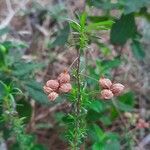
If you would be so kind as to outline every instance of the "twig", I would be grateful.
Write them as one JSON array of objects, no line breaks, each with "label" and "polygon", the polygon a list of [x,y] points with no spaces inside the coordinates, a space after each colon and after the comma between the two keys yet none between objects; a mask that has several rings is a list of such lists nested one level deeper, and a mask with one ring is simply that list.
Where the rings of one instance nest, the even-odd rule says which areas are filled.
[{"label": "twig", "polygon": [[80,75],[82,75],[91,79],[97,81],[95,82],[100,82],[98,80],[90,76],[80,73]]},{"label": "twig", "polygon": [[13,18],[20,9],[23,9],[21,8],[29,2],[29,0],[25,0],[27,1],[20,3],[20,5],[18,6],[19,7],[14,10],[12,9],[11,4],[9,0],[6,1],[7,5],[7,6],[9,13],[5,19],[4,19],[0,25],[0,29],[2,29],[8,26]]},{"label": "twig", "polygon": [[116,110],[118,113],[121,121],[125,127],[126,130],[128,127],[127,128],[126,123],[122,117],[121,113],[120,112],[117,107],[116,102],[115,103],[114,99],[112,99],[112,102],[114,106],[116,109]]},{"label": "twig", "polygon": [[35,118],[35,122],[36,121],[40,120],[48,116],[49,114],[50,113],[56,111],[58,108],[59,107],[66,103],[66,101],[65,101],[61,103],[59,103],[48,109],[49,110],[43,113],[43,114],[39,115]]},{"label": "twig", "polygon": [[[123,48],[123,46],[121,46],[119,52],[118,51],[118,56],[116,56],[120,59],[122,54]],[[113,75],[112,81],[114,81],[117,74],[117,68],[116,68]]]},{"label": "twig", "polygon": [[78,57],[76,57],[72,63],[68,68],[67,70],[69,71],[77,60],[78,60]]}]

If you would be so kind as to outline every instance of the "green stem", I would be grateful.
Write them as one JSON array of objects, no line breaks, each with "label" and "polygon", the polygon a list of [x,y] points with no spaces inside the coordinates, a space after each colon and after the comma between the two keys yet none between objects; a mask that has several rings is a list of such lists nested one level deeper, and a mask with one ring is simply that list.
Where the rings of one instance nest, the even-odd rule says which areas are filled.
[{"label": "green stem", "polygon": [[74,145],[74,146],[73,150],[78,150],[78,143],[79,145],[78,141],[79,139],[78,135],[79,137],[78,132],[79,132],[78,129],[80,125],[80,118],[79,117],[80,113],[80,109],[81,105],[80,107],[81,98],[81,94],[80,79],[80,49],[77,50],[77,56],[78,54],[77,58],[78,56],[77,65],[77,72],[76,76],[77,80],[77,99],[75,111],[76,115],[75,130]]}]

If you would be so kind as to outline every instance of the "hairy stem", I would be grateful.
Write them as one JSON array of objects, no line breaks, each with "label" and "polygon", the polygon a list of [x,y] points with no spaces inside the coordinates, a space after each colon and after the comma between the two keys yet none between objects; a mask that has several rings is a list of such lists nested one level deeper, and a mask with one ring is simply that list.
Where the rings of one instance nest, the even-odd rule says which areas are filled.
[{"label": "hairy stem", "polygon": [[78,57],[77,66],[77,90],[78,88],[77,92],[78,90],[77,99],[77,116],[80,112],[80,103],[81,99],[80,86],[80,49],[78,49],[77,53]]},{"label": "hairy stem", "polygon": [[74,143],[74,147],[73,150],[78,150],[78,145],[79,137],[78,133],[79,131],[78,130],[80,122],[80,119],[78,117],[80,114],[80,109],[81,95],[80,79],[80,49],[78,49],[77,52],[77,59],[78,57],[77,64],[77,70],[76,74],[77,86],[77,100],[76,104],[75,108],[76,106],[75,110],[76,116],[75,131]]}]

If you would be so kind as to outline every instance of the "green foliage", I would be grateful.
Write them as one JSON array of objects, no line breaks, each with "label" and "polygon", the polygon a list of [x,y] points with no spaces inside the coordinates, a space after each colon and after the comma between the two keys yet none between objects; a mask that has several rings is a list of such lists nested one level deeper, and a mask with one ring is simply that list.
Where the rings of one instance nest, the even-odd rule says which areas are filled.
[{"label": "green foliage", "polygon": [[33,99],[42,104],[48,104],[48,99],[46,95],[47,94],[44,94],[42,85],[39,83],[35,81],[30,81],[25,83],[25,88],[29,94],[29,97],[30,95]]},{"label": "green foliage", "polygon": [[136,59],[141,60],[145,57],[145,53],[142,45],[138,40],[133,40],[131,45],[133,54],[134,55]]},{"label": "green foliage", "polygon": [[[44,64],[36,63],[32,63],[18,62],[19,63],[15,63],[13,66],[13,70],[12,73],[15,77],[16,76],[20,77],[20,75],[22,79],[23,77],[24,76],[28,74],[30,74],[34,71],[32,70],[36,68],[36,70],[43,67],[44,66],[46,66]],[[22,67],[23,66],[25,67]]]},{"label": "green foliage", "polygon": [[118,58],[114,58],[114,60],[97,60],[96,62],[97,66],[98,66],[96,71],[95,71],[99,76],[99,74],[102,75],[109,75],[111,70],[120,66],[121,64],[121,60]]},{"label": "green foliage", "polygon": [[91,126],[90,125],[89,132],[91,133],[89,133],[91,137],[94,142],[94,144],[92,146],[92,150],[106,150],[110,149],[115,150],[120,150],[120,146],[119,137],[117,134],[101,131],[103,130],[98,126],[95,124]]},{"label": "green foliage", "polygon": [[108,0],[87,0],[88,5],[91,6],[92,6],[103,9],[104,10],[116,9],[120,7],[120,4],[118,3],[112,3]]},{"label": "green foliage", "polygon": [[6,93],[6,86],[1,80],[0,82],[0,100],[3,101],[1,100],[5,97]]},{"label": "green foliage", "polygon": [[69,24],[67,24],[63,29],[59,30],[59,32],[57,36],[56,35],[56,39],[51,43],[53,44],[49,44],[49,46],[50,48],[58,46],[62,46],[65,45],[68,39],[69,34],[70,30]]},{"label": "green foliage", "polygon": [[2,36],[9,32],[9,28],[7,27],[0,29],[0,36]]},{"label": "green foliage", "polygon": [[119,110],[120,108],[120,110],[128,112],[128,111],[132,111],[134,107],[135,103],[134,98],[134,94],[131,92],[127,92],[129,93],[126,93],[118,97],[117,106]]},{"label": "green foliage", "polygon": [[[3,139],[9,140],[9,137],[13,139],[13,143],[16,143],[14,147],[21,150],[34,149],[42,149],[42,146],[40,146],[36,145],[36,142],[32,135],[26,134],[25,132],[25,128],[24,124],[29,122],[31,117],[32,109],[32,108],[29,102],[30,97],[37,99],[40,101],[45,100],[45,103],[48,102],[47,98],[43,92],[42,88],[42,84],[38,83],[36,84],[36,82],[33,76],[37,70],[41,69],[45,66],[44,62],[43,64],[35,62],[27,62],[21,58],[23,54],[22,51],[23,48],[27,48],[26,44],[22,42],[8,41],[4,41],[0,43],[0,98],[0,131],[3,135]],[[33,91],[35,84],[39,86]],[[30,91],[29,91],[25,88],[29,86],[30,87]],[[31,83],[33,83],[33,90],[30,86]],[[39,88],[40,86],[40,94],[38,92]],[[28,83],[32,79],[33,82]],[[43,100],[44,96],[46,98]],[[4,32],[3,30],[3,34],[5,34]]]},{"label": "green foliage", "polygon": [[111,31],[110,37],[112,44],[120,45],[124,45],[127,41],[129,39],[134,37],[136,33],[136,26],[134,18],[134,15],[133,14],[130,14],[126,15],[122,15],[120,19],[115,22],[117,23],[113,24]]},{"label": "green foliage", "polygon": [[26,123],[28,123],[30,121],[32,113],[32,108],[30,104],[30,103],[23,99],[20,100],[16,102],[18,103],[16,104],[16,106],[17,104],[16,109],[18,113],[19,117],[24,118],[25,118],[24,121]]},{"label": "green foliage", "polygon": [[141,8],[146,7],[150,5],[150,1],[148,0],[131,0],[133,1],[129,0],[120,0],[120,2],[124,7],[124,13],[127,14],[134,12],[138,12]]},{"label": "green foliage", "polygon": [[106,21],[102,21],[95,23],[91,23],[86,27],[86,31],[89,32],[96,30],[106,30],[110,29],[113,23],[115,23],[111,20],[108,20]]}]

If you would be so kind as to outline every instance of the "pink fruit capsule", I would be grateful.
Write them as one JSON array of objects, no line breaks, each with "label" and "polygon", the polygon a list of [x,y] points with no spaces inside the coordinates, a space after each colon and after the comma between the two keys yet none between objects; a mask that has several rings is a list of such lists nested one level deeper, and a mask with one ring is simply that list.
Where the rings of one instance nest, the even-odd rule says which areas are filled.
[{"label": "pink fruit capsule", "polygon": [[46,82],[46,86],[50,88],[54,91],[57,91],[59,87],[59,84],[57,80],[49,80]]},{"label": "pink fruit capsule", "polygon": [[71,91],[72,87],[70,83],[65,83],[61,85],[59,89],[59,92],[62,93],[67,93]]},{"label": "pink fruit capsule", "polygon": [[105,89],[101,91],[101,98],[104,99],[112,99],[114,95],[113,94],[111,90]]},{"label": "pink fruit capsule", "polygon": [[65,71],[59,75],[57,79],[58,80],[60,84],[67,83],[71,82],[70,81],[70,75]]},{"label": "pink fruit capsule", "polygon": [[99,81],[100,86],[105,89],[109,89],[112,85],[112,83],[110,79],[104,78],[100,78]]},{"label": "pink fruit capsule", "polygon": [[111,90],[115,96],[116,96],[120,95],[123,91],[124,89],[124,85],[123,85],[119,83],[116,83],[111,86]]},{"label": "pink fruit capsule", "polygon": [[58,93],[54,92],[52,92],[48,95],[48,99],[51,101],[53,101],[58,97]]},{"label": "pink fruit capsule", "polygon": [[46,94],[48,94],[54,91],[49,87],[45,86],[44,85],[43,89]]}]

